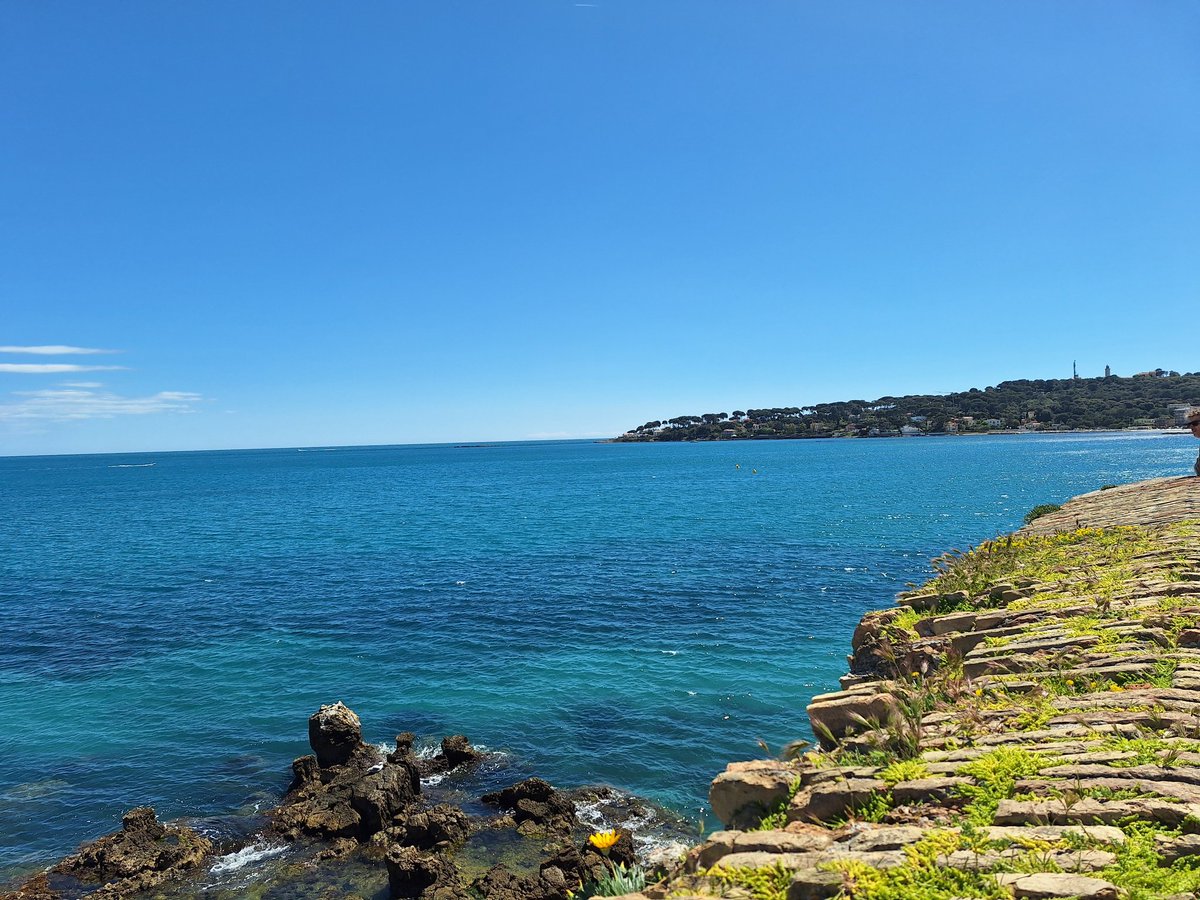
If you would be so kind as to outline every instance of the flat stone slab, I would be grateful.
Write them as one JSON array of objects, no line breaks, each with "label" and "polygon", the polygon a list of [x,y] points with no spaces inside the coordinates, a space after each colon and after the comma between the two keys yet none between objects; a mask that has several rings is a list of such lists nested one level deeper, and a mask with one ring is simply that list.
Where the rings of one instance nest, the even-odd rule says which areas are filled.
[{"label": "flat stone slab", "polygon": [[1076,825],[1064,826],[990,826],[985,829],[985,836],[990,841],[1006,841],[1017,843],[1028,841],[1059,841],[1070,835],[1079,836],[1095,842],[1110,845],[1118,845],[1125,843],[1126,837],[1121,828],[1110,826]]},{"label": "flat stone slab", "polygon": [[1062,509],[1040,517],[1017,533],[1047,535],[1083,527],[1108,527],[1122,525],[1155,525],[1200,519],[1200,479],[1193,477],[1175,477],[1138,482],[1079,496],[1062,505]]},{"label": "flat stone slab", "polygon": [[1002,873],[995,876],[999,883],[1009,888],[1015,898],[1029,898],[1033,900],[1052,900],[1056,898],[1075,898],[1079,900],[1119,900],[1120,892],[1116,886],[1104,880],[1074,874],[1056,873],[1041,873],[1028,875],[1012,873]]}]

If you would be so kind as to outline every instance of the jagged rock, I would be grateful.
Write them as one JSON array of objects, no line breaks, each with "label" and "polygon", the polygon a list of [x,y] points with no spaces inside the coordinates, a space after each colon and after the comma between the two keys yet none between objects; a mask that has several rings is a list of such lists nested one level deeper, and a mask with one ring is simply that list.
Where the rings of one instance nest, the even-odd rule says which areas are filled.
[{"label": "jagged rock", "polygon": [[452,897],[466,897],[459,883],[457,868],[449,859],[439,855],[423,853],[416,848],[394,845],[388,849],[386,856],[390,894],[392,898],[414,898],[448,900]]},{"label": "jagged rock", "polygon": [[418,760],[418,764],[421,775],[426,776],[447,772],[461,765],[476,762],[484,755],[476,750],[464,735],[453,735],[444,738],[441,744],[441,750],[437,755],[431,758]]},{"label": "jagged rock", "polygon": [[430,808],[397,815],[391,825],[373,837],[372,842],[376,844],[410,846],[425,850],[447,847],[465,840],[471,834],[472,828],[469,817],[459,808],[448,804],[439,804]]},{"label": "jagged rock", "polygon": [[56,883],[63,876],[84,884],[98,896],[117,898],[148,890],[168,879],[194,868],[212,851],[212,842],[185,826],[160,824],[152,807],[140,807],[124,814],[121,829],[87,844],[46,872],[32,878],[12,896],[26,900],[48,900],[60,896]]},{"label": "jagged rock", "polygon": [[566,889],[557,887],[540,876],[536,878],[515,874],[502,865],[497,865],[472,883],[471,887],[486,900],[566,900]]},{"label": "jagged rock", "polygon": [[709,801],[715,817],[729,828],[756,826],[763,816],[788,798],[792,782],[799,776],[795,766],[776,760],[756,760],[756,761],[730,763],[724,771],[713,780],[709,793]]},{"label": "jagged rock", "polygon": [[360,717],[339,701],[330,705],[323,705],[309,720],[308,728],[310,745],[313,749],[320,767],[327,768],[346,763],[354,752],[363,744]]},{"label": "jagged rock", "polygon": [[1056,898],[1074,898],[1078,900],[1118,900],[1121,891],[1114,885],[1104,880],[1079,875],[1056,873],[1020,874],[1002,873],[995,876],[997,881],[1011,890],[1015,898],[1029,898],[1033,900],[1052,900]]},{"label": "jagged rock", "polygon": [[310,741],[316,756],[300,758],[293,763],[295,778],[282,804],[266,813],[276,831],[292,840],[303,834],[329,839],[350,838],[363,842],[385,828],[397,813],[414,803],[419,795],[419,775],[411,755],[392,753],[384,760],[377,749],[362,742],[358,717],[341,703],[322,707],[309,721]]},{"label": "jagged rock", "polygon": [[530,778],[501,791],[483,795],[482,801],[505,810],[510,810],[519,830],[526,833],[542,830],[557,832],[569,832],[577,823],[575,805],[541,778]]}]

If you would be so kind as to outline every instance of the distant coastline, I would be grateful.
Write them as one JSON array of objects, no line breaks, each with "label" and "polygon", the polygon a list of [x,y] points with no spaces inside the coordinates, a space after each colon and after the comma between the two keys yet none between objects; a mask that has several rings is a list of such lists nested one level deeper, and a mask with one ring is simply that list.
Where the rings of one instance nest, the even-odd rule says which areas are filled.
[{"label": "distant coastline", "polygon": [[1159,369],[1130,377],[1077,378],[1054,380],[1017,380],[945,395],[884,396],[873,401],[855,400],[799,406],[739,410],[678,416],[664,420],[651,420],[614,438],[617,442],[853,437],[939,436],[953,434],[1018,434],[1039,432],[1156,431],[1183,425],[1188,409],[1200,403],[1200,373],[1180,374]]},{"label": "distant coastline", "polygon": [[896,433],[869,434],[771,435],[753,435],[684,438],[671,441],[657,441],[652,438],[628,439],[625,435],[606,439],[598,439],[596,443],[628,443],[671,442],[685,443],[708,442],[732,442],[794,440],[897,439],[921,438],[926,437],[937,438],[1004,436],[1053,435],[1118,433],[1147,433],[1165,435],[1190,435],[1186,429],[1172,427],[1132,426],[1123,428],[1075,428],[1028,430],[1010,429],[985,431],[924,433],[911,435]]}]

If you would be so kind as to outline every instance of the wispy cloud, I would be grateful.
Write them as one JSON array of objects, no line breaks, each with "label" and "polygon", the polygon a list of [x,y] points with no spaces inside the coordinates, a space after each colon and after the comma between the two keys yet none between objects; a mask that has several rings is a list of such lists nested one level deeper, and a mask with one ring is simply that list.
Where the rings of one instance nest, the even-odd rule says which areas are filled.
[{"label": "wispy cloud", "polygon": [[122,366],[94,366],[71,364],[32,364],[0,363],[0,372],[31,374],[57,374],[75,372],[81,372],[126,369]]},{"label": "wispy cloud", "polygon": [[87,348],[64,345],[37,345],[35,346],[0,346],[0,353],[13,354],[60,355],[82,355],[116,353],[121,351],[93,348]]},{"label": "wispy cloud", "polygon": [[14,392],[14,396],[22,398],[15,402],[0,405],[0,421],[71,420],[110,418],[126,415],[143,415],[159,413],[186,413],[194,411],[195,407],[203,398],[197,393],[164,391],[145,397],[123,397],[113,393],[78,389]]},{"label": "wispy cloud", "polygon": [[81,381],[77,382],[62,382],[60,386],[71,388],[98,388],[103,386],[103,382],[87,381]]}]

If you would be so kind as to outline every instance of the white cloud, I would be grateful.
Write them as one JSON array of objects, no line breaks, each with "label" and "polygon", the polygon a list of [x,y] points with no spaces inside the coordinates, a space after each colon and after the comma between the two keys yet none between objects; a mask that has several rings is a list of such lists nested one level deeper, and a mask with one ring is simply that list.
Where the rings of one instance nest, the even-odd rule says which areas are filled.
[{"label": "white cloud", "polygon": [[103,386],[103,382],[85,381],[78,382],[62,382],[62,387],[79,388],[98,388]]},{"label": "white cloud", "polygon": [[125,369],[121,366],[90,366],[71,364],[28,364],[0,363],[0,372],[31,374],[57,374],[71,372],[80,372]]},{"label": "white cloud", "polygon": [[13,394],[21,399],[14,403],[0,404],[0,421],[60,420],[59,421],[116,417],[124,415],[143,415],[168,412],[185,413],[194,411],[195,405],[204,398],[197,393],[165,391],[146,397],[124,397],[108,392],[76,389],[18,392]]},{"label": "white cloud", "polygon": [[63,345],[39,345],[37,346],[0,346],[0,353],[13,354],[63,355],[100,354],[121,352],[120,351],[92,348],[86,348]]}]

